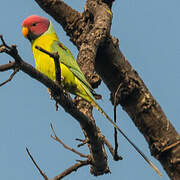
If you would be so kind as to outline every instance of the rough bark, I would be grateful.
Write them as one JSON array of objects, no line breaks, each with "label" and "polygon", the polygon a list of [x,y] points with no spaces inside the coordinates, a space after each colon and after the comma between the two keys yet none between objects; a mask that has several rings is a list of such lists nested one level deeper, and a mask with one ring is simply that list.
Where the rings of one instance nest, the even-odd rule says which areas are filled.
[{"label": "rough bark", "polygon": [[[118,99],[117,103],[121,105],[124,110],[126,111],[145,138],[148,144],[152,155],[161,162],[162,165],[171,179],[176,179],[176,180],[180,178],[180,167],[179,162],[180,152],[179,135],[175,129],[165,115],[160,106],[157,102],[153,97],[136,71],[132,67],[128,61],[125,58],[119,48],[118,44],[116,40],[111,39],[100,48],[97,54],[96,63],[96,69],[98,73],[111,91],[111,95],[112,99],[118,87],[120,86],[118,95]],[[100,68],[103,60],[104,67],[109,67],[107,68]],[[114,79],[114,81],[111,80]]]}]

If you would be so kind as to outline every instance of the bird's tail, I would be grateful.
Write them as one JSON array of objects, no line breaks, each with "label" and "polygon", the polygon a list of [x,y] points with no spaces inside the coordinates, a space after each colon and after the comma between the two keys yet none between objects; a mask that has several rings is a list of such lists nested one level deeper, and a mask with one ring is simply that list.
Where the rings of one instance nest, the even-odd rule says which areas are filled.
[{"label": "bird's tail", "polygon": [[106,119],[108,119],[111,124],[119,131],[122,135],[134,148],[143,158],[155,171],[159,176],[162,176],[161,172],[159,170],[146,156],[134,143],[130,140],[127,136],[116,124],[104,111],[97,103],[98,102],[93,101],[91,102],[92,106],[96,107],[96,109],[104,115]]}]

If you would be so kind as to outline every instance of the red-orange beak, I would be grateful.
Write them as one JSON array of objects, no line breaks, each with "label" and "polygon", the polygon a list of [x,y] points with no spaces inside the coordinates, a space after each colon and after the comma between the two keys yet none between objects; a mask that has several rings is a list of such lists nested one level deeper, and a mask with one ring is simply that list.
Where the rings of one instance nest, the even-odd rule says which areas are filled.
[{"label": "red-orange beak", "polygon": [[23,26],[22,29],[22,33],[25,38],[27,38],[29,31],[29,29],[28,28]]}]

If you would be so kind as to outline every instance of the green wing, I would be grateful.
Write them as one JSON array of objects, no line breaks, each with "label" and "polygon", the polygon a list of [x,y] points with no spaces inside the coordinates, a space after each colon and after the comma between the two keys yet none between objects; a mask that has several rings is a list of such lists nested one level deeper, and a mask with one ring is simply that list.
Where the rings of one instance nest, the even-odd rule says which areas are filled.
[{"label": "green wing", "polygon": [[87,81],[84,75],[80,69],[76,61],[71,53],[68,48],[66,48],[63,44],[58,41],[54,41],[51,46],[51,51],[54,52],[58,52],[58,53],[60,57],[60,62],[67,66],[78,79],[87,87],[88,87],[89,90],[93,92],[93,88],[91,86]]}]

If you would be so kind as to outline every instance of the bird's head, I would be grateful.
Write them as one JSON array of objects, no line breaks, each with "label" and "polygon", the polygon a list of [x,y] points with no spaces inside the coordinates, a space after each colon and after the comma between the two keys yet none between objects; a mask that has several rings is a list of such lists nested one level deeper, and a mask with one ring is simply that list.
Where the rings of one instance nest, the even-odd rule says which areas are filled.
[{"label": "bird's head", "polygon": [[50,23],[50,21],[46,18],[40,16],[34,15],[32,15],[28,17],[23,21],[22,26],[22,34],[23,34],[25,38],[27,38],[31,41],[35,40],[37,38],[47,31],[49,27]]}]

